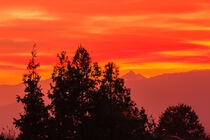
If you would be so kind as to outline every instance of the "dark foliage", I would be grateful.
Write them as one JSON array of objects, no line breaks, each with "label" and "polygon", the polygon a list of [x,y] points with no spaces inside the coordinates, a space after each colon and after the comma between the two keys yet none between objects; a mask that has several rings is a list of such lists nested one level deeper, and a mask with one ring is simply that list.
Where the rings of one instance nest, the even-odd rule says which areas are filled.
[{"label": "dark foliage", "polygon": [[2,132],[0,134],[0,140],[15,140],[15,131],[10,129],[6,131],[5,129],[2,129]]},{"label": "dark foliage", "polygon": [[148,130],[146,130],[148,125],[148,119],[143,109],[141,112],[135,107],[135,103],[130,99],[130,90],[125,87],[123,79],[119,79],[119,72],[115,65],[112,63],[107,64],[103,73],[101,73],[101,69],[97,63],[92,64],[88,53],[83,47],[79,47],[71,62],[63,51],[58,57],[60,61],[55,67],[52,77],[54,83],[52,87],[52,93],[49,94],[49,98],[52,100],[51,104],[53,117],[52,119],[55,126],[54,134],[56,134],[56,139],[77,139],[81,140],[90,139],[94,140],[97,139],[133,139],[142,138],[150,135]]},{"label": "dark foliage", "polygon": [[50,124],[52,129],[51,132],[52,132],[50,137],[53,139],[58,139],[71,138],[71,137],[73,134],[73,127],[72,108],[71,110],[72,105],[70,101],[69,102],[69,97],[68,90],[66,86],[67,76],[66,77],[67,71],[66,73],[67,69],[68,59],[64,51],[63,53],[62,51],[61,55],[58,55],[59,61],[59,63],[55,66],[54,71],[52,75],[52,77],[54,84],[52,87],[51,85],[52,93],[49,93],[48,97],[52,100],[51,105],[51,110],[53,115],[54,115],[50,120]]},{"label": "dark foliage", "polygon": [[25,74],[23,80],[26,87],[25,89],[26,95],[22,98],[19,96],[17,96],[17,101],[22,103],[24,106],[24,114],[20,114],[20,119],[14,119],[14,123],[16,127],[20,130],[20,133],[18,139],[29,140],[42,140],[47,138],[47,122],[49,114],[47,109],[42,98],[45,95],[41,92],[41,88],[39,85],[40,77],[37,72],[36,70],[39,65],[39,64],[35,62],[36,55],[35,46],[32,52],[32,58],[29,63],[27,69],[29,74]]},{"label": "dark foliage", "polygon": [[197,115],[194,110],[189,106],[184,104],[180,104],[176,106],[171,106],[166,109],[166,110],[160,117],[159,123],[157,128],[155,132],[157,136],[161,137],[170,136],[177,136],[184,139],[185,140],[195,140],[202,139],[206,138],[206,135],[204,131],[204,128],[199,121],[199,119]]},{"label": "dark foliage", "polygon": [[52,119],[56,127],[55,126],[56,139],[84,139],[84,135],[87,130],[85,128],[85,122],[90,119],[91,105],[92,97],[95,92],[97,83],[98,76],[100,76],[99,68],[96,63],[92,65],[90,63],[90,58],[88,53],[83,47],[79,47],[72,61],[68,60],[65,52],[62,52],[58,57],[60,61],[55,67],[52,77],[54,83],[52,87],[52,93],[49,94],[49,98],[52,100],[51,104],[53,117]]},{"label": "dark foliage", "polygon": [[119,77],[119,68],[113,63],[108,63],[102,70],[97,63],[92,63],[89,54],[81,45],[77,50],[73,58],[69,59],[65,52],[61,52],[58,56],[59,61],[55,66],[52,75],[53,82],[51,85],[51,89],[48,94],[51,104],[46,107],[42,98],[44,95],[41,91],[39,84],[40,77],[36,71],[39,64],[35,63],[36,52],[33,49],[32,53],[32,58],[29,63],[27,68],[29,73],[25,75],[23,79],[26,86],[25,91],[27,94],[22,98],[18,96],[17,101],[24,104],[24,114],[20,114],[20,119],[15,119],[14,123],[20,131],[19,139],[30,140],[40,140],[44,139],[57,140],[153,140],[155,136],[158,139],[163,139],[169,137],[180,137],[186,140],[196,140],[200,138],[207,138],[203,127],[200,123],[196,114],[191,107],[183,104],[176,106],[169,107],[161,116],[157,128],[153,119],[148,117],[143,107],[139,110],[136,106],[130,95],[130,90],[125,85],[124,80]]},{"label": "dark foliage", "polygon": [[135,103],[131,100],[130,95],[130,90],[125,87],[123,79],[119,78],[119,72],[117,67],[112,63],[108,63],[105,67],[98,92],[95,96],[94,101],[95,112],[93,113],[94,117],[92,124],[97,125],[91,129],[95,139],[108,140],[106,139],[112,140],[119,139],[123,140],[132,139],[147,139],[151,136],[147,130],[148,119],[143,108],[140,112],[135,106]]}]

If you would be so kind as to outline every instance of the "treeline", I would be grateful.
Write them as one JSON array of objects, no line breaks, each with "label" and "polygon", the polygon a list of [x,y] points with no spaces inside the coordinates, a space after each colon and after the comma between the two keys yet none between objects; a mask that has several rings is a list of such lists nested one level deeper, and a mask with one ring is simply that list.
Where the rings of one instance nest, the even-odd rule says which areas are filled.
[{"label": "treeline", "polygon": [[24,111],[18,118],[14,119],[14,123],[20,132],[17,139],[24,140],[108,140],[145,140],[179,138],[186,140],[208,139],[203,127],[199,121],[198,117],[191,107],[186,105],[182,104],[176,106],[168,107],[161,117],[157,125],[152,118],[147,116],[144,108],[138,109],[135,103],[130,96],[130,90],[124,85],[124,80],[119,77],[119,68],[113,63],[107,63],[103,69],[96,63],[92,63],[91,59],[87,50],[80,46],[77,50],[75,55],[70,59],[65,52],[61,52],[58,56],[58,62],[55,66],[52,75],[52,83],[48,95],[51,102],[49,105],[45,105],[43,98],[44,94],[41,89],[40,83],[40,76],[37,71],[39,64],[35,60],[37,54],[36,53],[35,46],[32,52],[32,57],[27,66],[28,73],[24,75],[23,81],[26,87],[24,97],[17,96],[17,101],[24,105]]}]

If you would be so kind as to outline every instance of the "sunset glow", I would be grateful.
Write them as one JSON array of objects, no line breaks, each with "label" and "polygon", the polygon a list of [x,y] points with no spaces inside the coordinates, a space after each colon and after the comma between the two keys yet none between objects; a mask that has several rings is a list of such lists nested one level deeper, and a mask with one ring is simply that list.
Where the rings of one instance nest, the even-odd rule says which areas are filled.
[{"label": "sunset glow", "polygon": [[74,54],[79,44],[82,44],[90,53],[93,62],[97,61],[104,64],[110,61],[117,63],[123,75],[130,70],[134,70],[136,73],[140,73],[147,77],[155,76],[165,73],[185,72],[185,71],[210,69],[210,2],[205,0],[162,0],[161,2],[156,0],[117,0],[115,1],[103,0],[99,2],[96,0],[82,0],[74,1],[70,0],[50,1],[37,0],[32,2],[24,0],[16,1],[8,0],[1,2],[0,9],[0,70],[0,84],[16,84],[21,82],[23,73],[25,72],[27,63],[30,58],[30,52],[34,43],[36,43],[38,48],[38,60],[41,65],[40,71],[43,79],[49,78],[53,67],[56,63],[56,57],[57,53],[65,49],[70,56]]}]

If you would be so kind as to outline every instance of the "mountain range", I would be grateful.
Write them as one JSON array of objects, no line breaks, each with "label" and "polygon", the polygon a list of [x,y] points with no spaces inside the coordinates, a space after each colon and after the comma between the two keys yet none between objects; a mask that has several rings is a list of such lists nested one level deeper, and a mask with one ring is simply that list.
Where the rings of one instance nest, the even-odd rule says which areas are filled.
[{"label": "mountain range", "polygon": [[[198,115],[207,132],[210,133],[210,70],[204,70],[202,71],[195,71],[180,73],[169,74],[165,74],[149,78],[144,77],[140,74],[136,74],[132,71],[129,72],[122,77],[125,81],[127,87],[131,89],[131,97],[136,103],[139,108],[143,106],[146,110],[148,115],[152,115],[157,122],[158,117],[168,106],[183,103],[191,105]],[[12,124],[13,118],[18,116],[19,112],[23,112],[23,108],[21,104],[16,103],[16,95],[24,96],[24,84],[19,84],[17,85],[0,85],[0,91],[1,95],[0,102],[0,127],[5,128],[15,128]],[[44,93],[48,93],[47,92],[50,87],[49,84],[51,79],[41,81],[42,88]],[[47,97],[44,98],[47,100]]]}]

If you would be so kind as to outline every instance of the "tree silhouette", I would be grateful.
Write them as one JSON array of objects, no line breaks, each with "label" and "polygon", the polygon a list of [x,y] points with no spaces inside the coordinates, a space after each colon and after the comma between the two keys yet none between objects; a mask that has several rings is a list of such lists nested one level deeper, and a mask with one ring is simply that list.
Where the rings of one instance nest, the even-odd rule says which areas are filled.
[{"label": "tree silhouette", "polygon": [[67,57],[65,52],[62,52],[59,56],[58,54],[59,61],[54,68],[53,74],[52,75],[52,79],[54,83],[55,84],[51,85],[52,93],[49,93],[48,97],[51,99],[51,109],[52,113],[54,116],[55,117],[51,118],[50,125],[53,126],[54,130],[52,130],[52,138],[55,139],[72,139],[73,135],[74,128],[73,127],[73,116],[72,107],[74,106],[73,102],[70,102],[69,99],[69,93],[67,85],[68,81],[66,80],[68,79],[67,74],[67,68],[70,62]]},{"label": "tree silhouette", "polygon": [[97,139],[108,140],[106,139],[113,140],[120,139],[124,140],[131,139],[145,139],[149,137],[149,133],[146,129],[148,121],[144,110],[140,111],[135,107],[135,103],[131,99],[130,94],[130,90],[125,87],[123,79],[119,78],[119,71],[115,64],[109,62],[105,67],[98,92],[95,96],[94,103],[95,110],[93,124],[96,125],[95,129],[91,129],[95,132],[94,138]]},{"label": "tree silhouette", "polygon": [[100,68],[97,63],[92,64],[91,61],[89,54],[86,49],[81,46],[77,49],[75,56],[73,58],[73,64],[74,68],[76,71],[75,78],[78,83],[77,89],[76,91],[76,95],[78,95],[79,110],[78,115],[79,121],[77,129],[77,139],[82,140],[89,139],[89,138],[93,139],[93,138],[90,132],[91,132],[89,128],[92,124],[91,124],[94,117],[92,116],[94,116],[92,111],[94,107],[92,103],[97,90],[98,80],[101,74],[100,69]]},{"label": "tree silhouette", "polygon": [[52,87],[52,93],[49,94],[49,98],[53,101],[51,103],[52,109],[52,113],[54,116],[54,121],[56,129],[55,131],[57,139],[85,139],[88,130],[86,128],[87,122],[90,118],[90,112],[89,108],[91,108],[92,94],[96,92],[94,92],[97,80],[96,80],[100,73],[98,65],[96,63],[92,65],[88,52],[84,48],[80,46],[77,50],[75,55],[73,58],[72,63],[68,58],[65,52],[63,52],[58,56],[60,61],[55,67],[52,77],[54,84]]},{"label": "tree silhouette", "polygon": [[206,135],[204,131],[204,128],[199,121],[198,117],[194,110],[193,111],[192,107],[184,104],[180,104],[176,106],[171,106],[166,109],[165,111],[160,117],[159,123],[155,132],[157,136],[161,137],[170,136],[177,136],[182,138],[186,140],[197,140],[202,138],[204,139]]},{"label": "tree silhouette", "polygon": [[48,110],[45,106],[44,102],[42,98],[45,95],[41,92],[41,88],[39,85],[40,77],[36,70],[39,66],[39,64],[35,62],[36,54],[35,45],[34,45],[32,53],[32,58],[29,62],[27,67],[28,73],[29,74],[25,74],[23,80],[26,87],[25,89],[26,95],[22,98],[19,96],[17,96],[17,102],[21,102],[24,106],[24,113],[20,114],[20,118],[18,119],[14,119],[14,123],[16,127],[20,130],[20,133],[18,139],[29,140],[42,140],[47,138],[47,120],[49,116],[48,111]]},{"label": "tree silhouette", "polygon": [[147,129],[148,119],[143,109],[141,112],[135,107],[135,103],[130,99],[130,90],[125,87],[123,79],[119,79],[119,71],[113,63],[107,64],[101,78],[101,69],[97,63],[92,64],[89,54],[81,45],[77,50],[71,62],[64,51],[58,57],[60,62],[55,66],[52,78],[54,83],[52,87],[52,93],[49,94],[49,98],[53,101],[51,103],[54,126],[55,129],[53,134],[57,134],[53,138],[60,139],[90,140],[105,139],[110,139],[110,140],[118,138],[125,139],[136,139],[140,137],[149,136]]},{"label": "tree silhouette", "polygon": [[[113,63],[108,63],[102,70],[97,63],[91,63],[91,59],[86,49],[81,46],[80,45],[71,61],[64,51],[57,55],[59,60],[55,66],[52,75],[51,91],[49,91],[48,96],[52,103],[46,107],[42,98],[44,95],[39,84],[40,77],[37,71],[39,64],[35,62],[36,55],[35,44],[32,53],[32,58],[29,62],[27,67],[28,73],[24,75],[23,81],[26,87],[25,90],[26,93],[24,97],[17,96],[17,102],[23,103],[24,107],[24,113],[20,115],[20,119],[14,119],[14,124],[20,131],[18,139],[29,140],[41,140],[45,139],[56,140],[64,140],[68,139],[73,140],[134,140],[152,140],[156,135],[157,139],[168,138],[176,138],[180,137],[186,140],[197,140],[201,138],[208,139],[204,131],[203,127],[200,123],[196,114],[191,107],[183,104],[168,107],[165,112],[161,115],[157,128],[154,120],[148,117],[144,108],[138,109],[135,103],[130,97],[131,92],[125,85],[124,80],[119,77],[119,68]],[[5,139],[5,135],[1,135],[0,138]],[[47,113],[50,109],[51,113]]]}]

